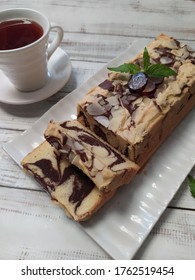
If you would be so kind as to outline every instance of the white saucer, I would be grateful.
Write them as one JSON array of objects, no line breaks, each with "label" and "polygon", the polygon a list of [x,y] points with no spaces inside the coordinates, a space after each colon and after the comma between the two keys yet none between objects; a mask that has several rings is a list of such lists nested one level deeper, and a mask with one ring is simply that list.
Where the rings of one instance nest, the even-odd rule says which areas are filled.
[{"label": "white saucer", "polygon": [[58,48],[51,57],[48,63],[48,69],[49,77],[47,82],[45,86],[38,90],[30,92],[22,92],[16,89],[0,69],[0,102],[17,105],[28,104],[34,103],[45,99],[51,96],[59,91],[67,82],[70,76],[72,68],[71,63],[69,57],[66,52],[59,48]]}]

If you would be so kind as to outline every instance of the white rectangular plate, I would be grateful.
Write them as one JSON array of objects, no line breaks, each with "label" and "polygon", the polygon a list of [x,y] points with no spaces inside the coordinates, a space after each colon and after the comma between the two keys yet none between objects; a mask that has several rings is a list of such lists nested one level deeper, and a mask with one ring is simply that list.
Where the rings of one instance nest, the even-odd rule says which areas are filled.
[{"label": "white rectangular plate", "polygon": [[[195,110],[193,110],[177,128],[151,159],[142,172],[136,176],[135,180],[128,185],[120,189],[112,200],[106,205],[89,221],[81,224],[80,227],[98,244],[111,256],[115,259],[131,259],[137,251],[179,188],[181,184],[194,165],[195,161]],[[121,55],[107,65],[80,87],[61,100],[39,119],[33,126],[20,136],[14,139],[11,143],[7,143],[4,148],[7,152],[19,165],[24,156],[43,141],[43,133],[48,124],[49,120],[63,121],[69,119],[74,119],[76,116],[76,106],[79,100],[85,95],[87,91],[101,82],[107,77],[107,67],[119,65],[132,58],[148,44],[148,40],[140,40],[135,42]]]}]

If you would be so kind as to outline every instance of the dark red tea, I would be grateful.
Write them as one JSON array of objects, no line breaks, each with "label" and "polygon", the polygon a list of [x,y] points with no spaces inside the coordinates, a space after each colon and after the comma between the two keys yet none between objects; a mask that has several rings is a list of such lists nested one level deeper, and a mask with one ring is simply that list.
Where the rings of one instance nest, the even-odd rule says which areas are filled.
[{"label": "dark red tea", "polygon": [[27,19],[13,19],[15,20],[11,20],[5,21],[0,23],[0,50],[9,50],[23,47],[32,43],[39,39],[43,34],[43,30],[41,26],[37,23],[33,21],[31,21]]}]

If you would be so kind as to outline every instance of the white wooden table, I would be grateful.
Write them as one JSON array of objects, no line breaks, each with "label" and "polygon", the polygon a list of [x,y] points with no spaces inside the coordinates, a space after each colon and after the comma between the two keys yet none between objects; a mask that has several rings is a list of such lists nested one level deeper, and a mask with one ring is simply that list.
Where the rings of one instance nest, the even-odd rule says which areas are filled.
[{"label": "white wooden table", "polygon": [[[151,0],[109,0],[105,1],[99,0],[38,0],[31,1],[25,0],[0,0],[0,10],[15,7],[27,7],[39,10],[47,15],[51,21],[59,23],[64,28],[64,38],[61,46],[70,56],[73,68],[70,80],[58,93],[46,100],[38,103],[24,106],[16,106],[0,103],[0,146],[12,139],[27,129],[50,108],[63,97],[84,82],[107,62],[118,55],[134,41],[140,38],[153,38],[161,32],[171,35],[180,40],[187,42],[190,46],[195,47],[195,2],[191,0],[165,0],[161,1]],[[22,171],[4,151],[0,148],[0,259],[109,259],[110,257],[89,238],[88,247],[82,248],[82,238],[86,238],[85,233],[81,233],[76,242],[76,247],[65,251],[53,247],[48,225],[51,219],[63,219],[63,211],[49,201],[47,195],[28,177]],[[134,259],[195,259],[195,200],[191,196],[186,178],[178,192],[136,255]],[[38,244],[32,241],[42,234],[48,242],[48,247],[44,247],[41,240]],[[41,219],[47,226],[44,232],[40,233],[41,229],[35,219]],[[25,227],[27,219],[32,226],[28,228]],[[192,168],[191,175],[195,176],[195,168]],[[21,226],[16,228],[18,220]],[[60,234],[63,242],[67,242]],[[45,212],[41,210],[44,205]]]}]

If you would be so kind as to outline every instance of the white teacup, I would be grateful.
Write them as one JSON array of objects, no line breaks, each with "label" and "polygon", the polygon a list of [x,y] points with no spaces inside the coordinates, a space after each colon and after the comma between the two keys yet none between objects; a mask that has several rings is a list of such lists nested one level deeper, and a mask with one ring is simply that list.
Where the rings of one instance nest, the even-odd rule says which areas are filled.
[{"label": "white teacup", "polygon": [[[5,10],[0,12],[0,23],[5,21],[14,20],[27,19],[38,24],[42,27],[42,34],[40,38],[33,42],[27,45],[17,48],[10,49],[0,50],[0,68],[17,89],[24,91],[31,91],[36,90],[44,86],[47,82],[48,76],[47,64],[50,57],[54,52],[60,44],[63,38],[64,33],[62,28],[58,25],[50,22],[46,16],[39,12],[31,9],[21,8],[16,8],[14,9]],[[48,45],[50,31],[54,29],[57,31],[52,42]]]}]

